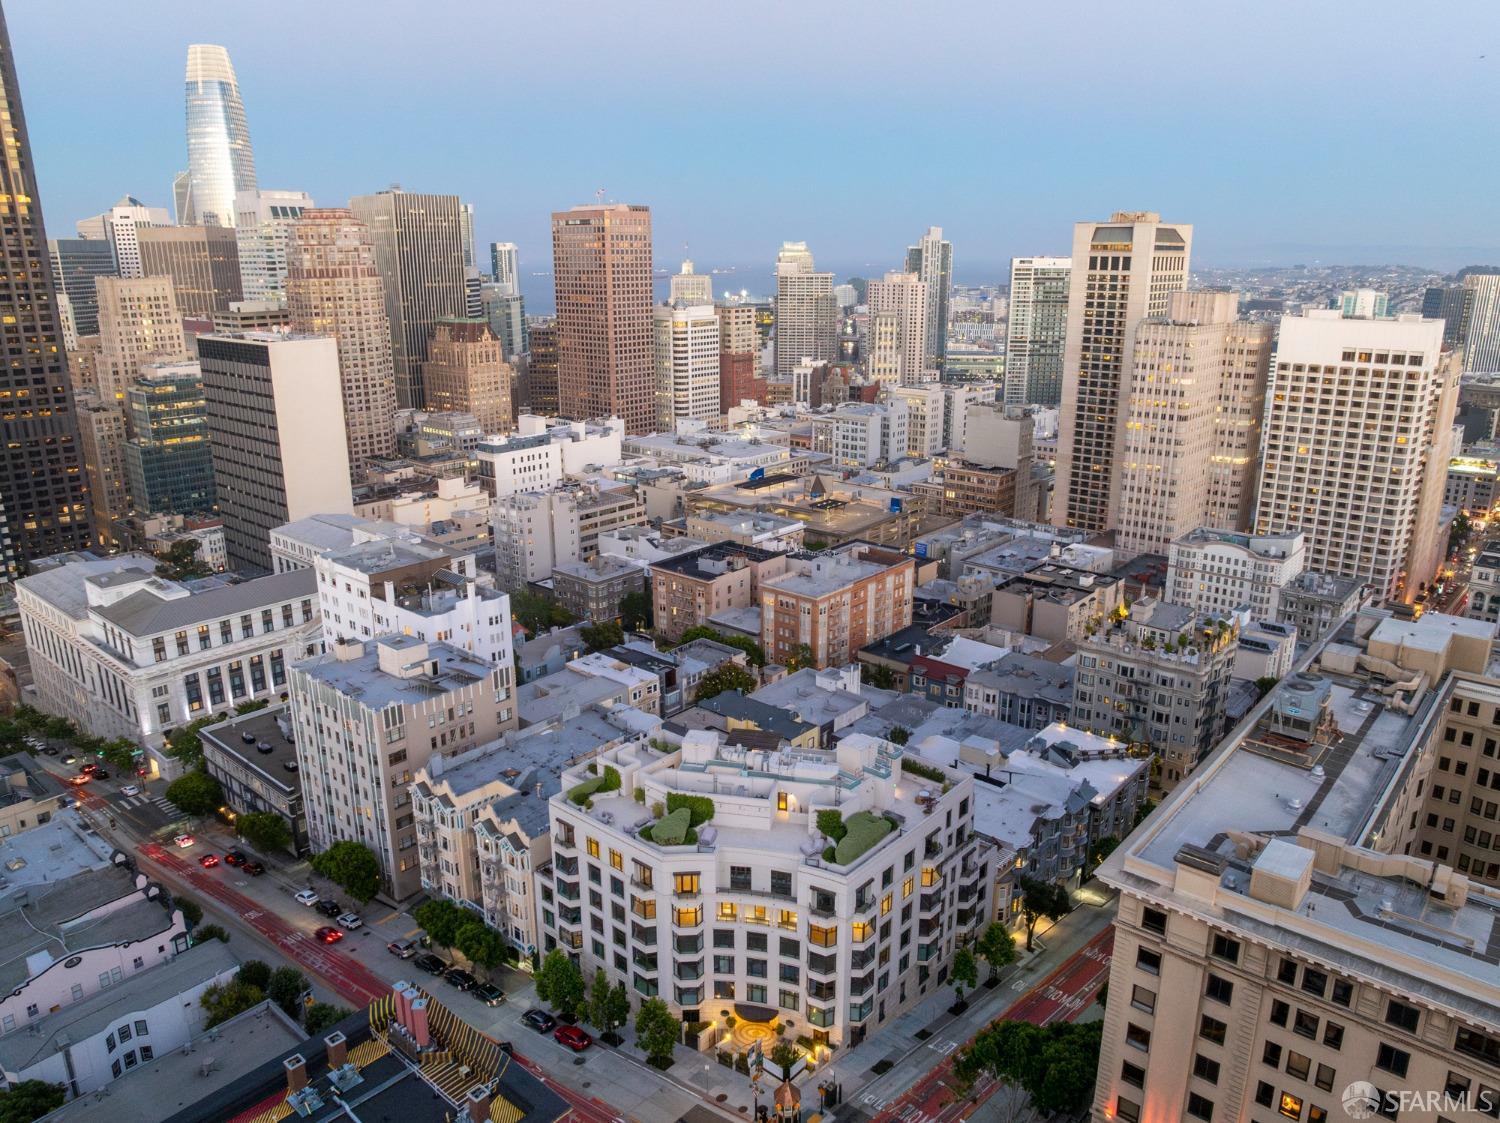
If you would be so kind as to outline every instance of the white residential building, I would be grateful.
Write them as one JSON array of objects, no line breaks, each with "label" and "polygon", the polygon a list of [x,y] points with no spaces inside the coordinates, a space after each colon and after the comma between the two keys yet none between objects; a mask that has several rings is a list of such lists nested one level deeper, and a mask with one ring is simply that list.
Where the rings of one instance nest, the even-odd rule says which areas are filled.
[{"label": "white residential building", "polygon": [[763,439],[757,434],[723,433],[687,426],[688,430],[626,437],[622,443],[625,454],[654,460],[663,467],[680,467],[686,479],[693,483],[724,483],[742,479],[758,468],[768,473],[786,469],[792,456],[786,444]]},{"label": "white residential building", "polygon": [[1201,613],[1227,613],[1238,608],[1249,608],[1252,620],[1273,622],[1277,617],[1280,590],[1303,573],[1306,563],[1306,536],[1299,530],[1271,535],[1256,535],[1199,527],[1179,537],[1170,544],[1165,600]]},{"label": "white residential building", "polygon": [[777,289],[775,315],[775,374],[787,376],[804,360],[815,362],[830,361],[836,357],[836,331],[837,309],[832,292],[832,273],[815,272],[813,258],[805,243],[783,243],[776,262]]},{"label": "white residential building", "polygon": [[930,300],[927,285],[915,272],[888,272],[882,280],[868,282],[867,296],[871,325],[869,373],[871,377],[885,384],[916,386],[924,382],[931,366],[928,362]]},{"label": "white residential building", "polygon": [[944,442],[947,398],[943,387],[934,384],[929,386],[897,386],[886,389],[884,395],[887,401],[899,400],[905,404],[907,413],[907,436],[906,455],[929,459],[947,447]]},{"label": "white residential building", "polygon": [[853,403],[836,408],[832,412],[813,415],[813,450],[833,455],[835,464],[841,467],[865,467],[884,462],[893,462],[908,454],[908,409],[904,400],[894,399],[883,404]]},{"label": "white residential building", "polygon": [[494,531],[497,583],[504,589],[520,589],[526,582],[545,580],[559,564],[591,560],[599,554],[601,536],[613,530],[645,524],[645,505],[634,488],[601,488],[591,485],[574,485],[550,492],[529,492],[506,496],[496,501]]},{"label": "white residential building", "polygon": [[315,207],[314,199],[307,192],[253,189],[237,192],[235,199],[236,220],[235,227],[243,300],[249,302],[267,301],[285,303],[288,251],[292,241],[292,227],[304,210]]},{"label": "white residential building", "polygon": [[564,478],[619,465],[622,459],[623,422],[618,418],[587,422],[566,421],[522,413],[517,419],[517,433],[511,437],[482,440],[476,448],[480,482],[496,496],[512,495],[518,492],[550,489]]},{"label": "white residential building", "polygon": [[1067,326],[1068,296],[1072,259],[1064,257],[1013,257],[1011,265],[1009,317],[1006,336],[1004,398],[1007,405],[1055,404],[1060,400]]},{"label": "white residential building", "polygon": [[720,418],[719,385],[719,319],[711,300],[696,304],[675,300],[671,304],[655,306],[654,314],[657,428],[670,433],[683,421],[717,425]]},{"label": "white residential building", "polygon": [[138,278],[143,276],[138,232],[141,227],[161,227],[174,225],[167,208],[146,206],[134,197],[125,196],[106,212],[75,223],[80,237],[108,239],[113,249],[119,277]]}]

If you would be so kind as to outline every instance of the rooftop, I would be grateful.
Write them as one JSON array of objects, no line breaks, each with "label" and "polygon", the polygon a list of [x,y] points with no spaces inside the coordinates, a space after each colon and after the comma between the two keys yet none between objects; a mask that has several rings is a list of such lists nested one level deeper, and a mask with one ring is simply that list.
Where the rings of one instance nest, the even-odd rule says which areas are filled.
[{"label": "rooftop", "polygon": [[1004,656],[985,669],[971,673],[968,682],[994,689],[1001,693],[1011,693],[1043,699],[1054,704],[1068,704],[1072,701],[1076,671],[1073,666],[1063,665],[1022,653],[1013,652]]},{"label": "rooftop", "polygon": [[737,690],[729,690],[697,703],[697,707],[724,718],[747,722],[764,731],[777,733],[783,740],[792,741],[808,732],[814,723],[801,720],[780,706],[751,696],[746,696]]},{"label": "rooftop", "polygon": [[600,583],[640,575],[641,567],[630,561],[602,553],[590,561],[573,561],[556,563],[553,568],[554,581],[560,576],[588,583]]},{"label": "rooftop", "polygon": [[569,667],[516,687],[517,710],[523,725],[540,724],[579,713],[589,706],[619,698],[625,688],[616,680],[581,673]]},{"label": "rooftop", "polygon": [[796,671],[769,685],[756,690],[748,699],[782,709],[799,721],[817,725],[848,723],[869,712],[871,698],[864,696],[867,690],[873,695],[885,696],[891,693],[861,686],[857,667],[819,671],[809,668]]},{"label": "rooftop", "polygon": [[739,560],[750,562],[760,562],[779,556],[778,552],[730,541],[712,543],[701,549],[651,563],[653,569],[702,581],[711,581],[737,568]]},{"label": "rooftop", "polygon": [[[200,740],[209,741],[218,751],[234,758],[244,766],[258,773],[278,791],[290,796],[301,789],[295,771],[287,768],[286,763],[297,761],[295,743],[285,730],[291,729],[289,708],[285,705],[279,705],[250,712],[204,728],[199,733]],[[262,751],[261,745],[268,746],[269,751]]]},{"label": "rooftop", "polygon": [[[340,658],[336,650],[294,664],[293,670],[358,701],[369,709],[381,709],[390,705],[413,706],[449,692],[466,688],[488,679],[494,669],[490,663],[444,642],[425,643],[408,636],[392,635],[378,638],[371,643],[346,645],[360,654],[351,658]],[[381,669],[381,648],[397,653],[407,651],[430,665],[423,673],[403,677]]]},{"label": "rooftop", "polygon": [[761,589],[813,598],[829,596],[862,580],[877,576],[908,561],[901,554],[860,542],[854,542],[838,549],[810,556],[795,556],[790,560],[788,570],[784,575],[762,579]]},{"label": "rooftop", "polygon": [[233,584],[222,585],[189,595],[162,595],[184,588],[179,583],[155,579],[166,589],[147,586],[112,603],[95,607],[94,612],[129,636],[148,636],[187,628],[200,623],[234,616],[281,602],[317,596],[316,574],[307,569],[294,569]]},{"label": "rooftop", "polygon": [[1318,572],[1306,571],[1296,577],[1282,588],[1282,597],[1290,593],[1298,596],[1315,598],[1341,604],[1347,600],[1362,587],[1363,582],[1355,578],[1349,578]]}]

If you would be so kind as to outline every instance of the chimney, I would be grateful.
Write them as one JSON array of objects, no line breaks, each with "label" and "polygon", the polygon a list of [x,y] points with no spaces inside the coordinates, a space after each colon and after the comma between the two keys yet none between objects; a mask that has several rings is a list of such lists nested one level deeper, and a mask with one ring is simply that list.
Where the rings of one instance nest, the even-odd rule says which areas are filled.
[{"label": "chimney", "polygon": [[344,1065],[347,1060],[347,1044],[345,1035],[340,1032],[336,1031],[324,1038],[327,1051],[327,1062],[330,1069],[335,1069]]},{"label": "chimney", "polygon": [[465,1100],[470,1123],[486,1123],[490,1118],[490,1110],[493,1096],[489,1086],[485,1084],[480,1084],[470,1089]]},{"label": "chimney", "polygon": [[308,1086],[308,1079],[305,1058],[299,1054],[294,1054],[282,1061],[287,1074],[288,1095],[293,1095]]},{"label": "chimney", "polygon": [[418,998],[410,1004],[408,1027],[416,1044],[419,1048],[427,1048],[431,1042],[428,1024],[427,1003],[427,998]]},{"label": "chimney", "polygon": [[395,1019],[401,1026],[406,1026],[408,1021],[408,1009],[409,1000],[405,995],[413,988],[409,982],[403,980],[394,983],[392,987]]}]

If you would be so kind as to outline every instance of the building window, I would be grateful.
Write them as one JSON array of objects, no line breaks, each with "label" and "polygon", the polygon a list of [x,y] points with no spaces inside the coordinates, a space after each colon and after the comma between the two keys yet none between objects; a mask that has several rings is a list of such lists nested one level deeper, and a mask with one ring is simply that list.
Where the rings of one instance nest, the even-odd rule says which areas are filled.
[{"label": "building window", "polygon": [[1221,1068],[1219,1062],[1206,1057],[1201,1054],[1195,1054],[1193,1070],[1194,1075],[1212,1084],[1218,1084]]},{"label": "building window", "polygon": [[1196,1118],[1208,1121],[1213,1120],[1214,1103],[1196,1093],[1189,1093],[1187,1105],[1187,1114]]},{"label": "building window", "polygon": [[1123,1061],[1121,1069],[1121,1081],[1138,1088],[1144,1088],[1145,1069],[1128,1061]]},{"label": "building window", "polygon": [[1151,1036],[1149,1031],[1133,1023],[1129,1023],[1127,1028],[1126,1043],[1132,1047],[1144,1052],[1149,1051]]},{"label": "building window", "polygon": [[1300,1119],[1303,1105],[1302,1099],[1287,1092],[1281,1092],[1277,1108],[1279,1114],[1287,1118],[1295,1120]]},{"label": "building window", "polygon": [[1386,1023],[1400,1029],[1413,1033],[1417,1031],[1420,1013],[1418,1009],[1392,998],[1388,1003],[1385,1018]]},{"label": "building window", "polygon": [[1409,1066],[1410,1054],[1387,1043],[1381,1042],[1377,1052],[1376,1067],[1394,1074],[1399,1077],[1405,1077]]},{"label": "building window", "polygon": [[1160,954],[1147,948],[1142,947],[1137,950],[1136,967],[1152,975],[1159,975],[1162,958]]},{"label": "building window", "polygon": [[809,940],[813,945],[823,947],[837,946],[837,927],[828,927],[812,924],[809,929]]},{"label": "building window", "polygon": [[1208,998],[1228,1005],[1232,1001],[1233,987],[1231,982],[1216,975],[1209,974],[1206,986],[1205,993]]},{"label": "building window", "polygon": [[1147,1013],[1153,1013],[1156,999],[1156,992],[1137,985],[1132,988],[1131,1005]]},{"label": "building window", "polygon": [[1240,948],[1239,942],[1216,932],[1212,940],[1211,954],[1215,957],[1231,963],[1238,963]]},{"label": "building window", "polygon": [[1115,1118],[1123,1123],[1140,1123],[1140,1105],[1123,1097],[1117,1097],[1116,1103]]},{"label": "building window", "polygon": [[1227,1025],[1222,1021],[1205,1014],[1201,1016],[1199,1033],[1200,1037],[1213,1043],[1222,1045],[1226,1039]]}]

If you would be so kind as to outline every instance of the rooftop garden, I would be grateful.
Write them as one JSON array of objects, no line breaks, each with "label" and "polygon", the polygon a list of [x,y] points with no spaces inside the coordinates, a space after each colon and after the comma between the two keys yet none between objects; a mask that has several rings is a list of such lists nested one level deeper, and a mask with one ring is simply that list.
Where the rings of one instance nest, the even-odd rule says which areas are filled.
[{"label": "rooftop garden", "polygon": [[668,793],[665,806],[659,802],[652,807],[658,819],[641,831],[641,837],[662,846],[696,845],[698,841],[697,827],[713,819],[715,807],[710,797],[678,793]]},{"label": "rooftop garden", "polygon": [[897,827],[891,819],[865,811],[857,811],[846,819],[836,810],[829,809],[817,813],[818,830],[834,843],[824,849],[823,858],[838,865],[849,865],[873,847]]},{"label": "rooftop garden", "polygon": [[[618,770],[610,765],[605,765],[603,772],[575,786],[568,791],[567,797],[574,805],[587,807],[591,802],[594,795],[618,790],[621,786],[621,780]],[[597,765],[592,763],[588,766],[590,771],[597,771]]]}]

